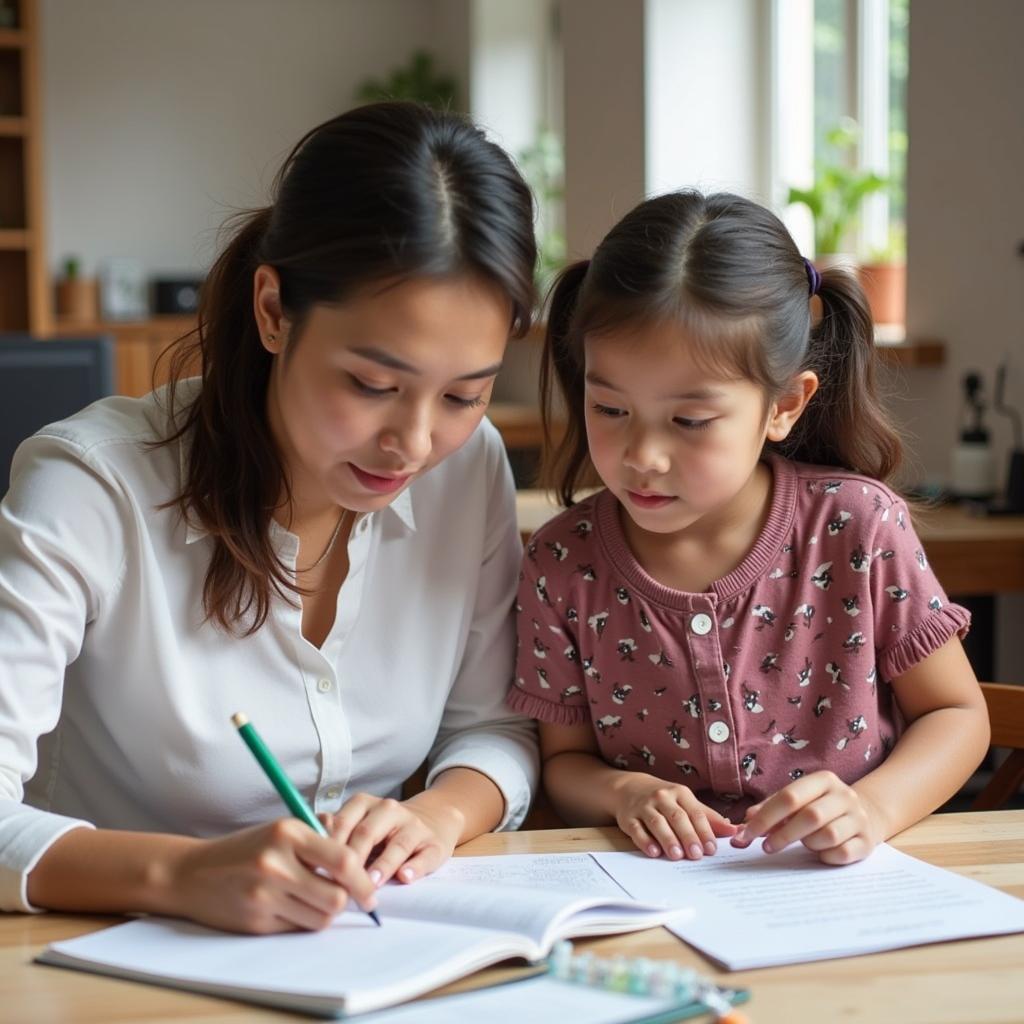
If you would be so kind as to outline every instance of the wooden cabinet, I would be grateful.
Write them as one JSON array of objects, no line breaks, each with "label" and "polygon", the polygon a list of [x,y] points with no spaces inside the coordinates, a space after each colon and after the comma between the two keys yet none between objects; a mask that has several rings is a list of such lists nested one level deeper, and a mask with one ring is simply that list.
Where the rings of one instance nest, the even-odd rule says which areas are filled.
[{"label": "wooden cabinet", "polygon": [[7,7],[15,13],[15,27],[0,27],[0,331],[16,331],[44,335],[51,329],[51,309],[44,243],[46,234],[42,214],[41,122],[38,80],[38,32],[36,0],[7,0]]},{"label": "wooden cabinet", "polygon": [[196,326],[192,316],[156,316],[140,321],[102,321],[88,324],[58,322],[55,333],[59,336],[83,336],[104,334],[113,337],[115,344],[116,391],[120,394],[138,398],[168,381],[169,349]]}]

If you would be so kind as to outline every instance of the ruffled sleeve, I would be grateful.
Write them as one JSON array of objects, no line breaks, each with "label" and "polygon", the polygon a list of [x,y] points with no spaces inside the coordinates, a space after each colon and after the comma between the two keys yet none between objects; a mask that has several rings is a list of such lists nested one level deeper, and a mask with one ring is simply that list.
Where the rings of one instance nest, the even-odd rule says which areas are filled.
[{"label": "ruffled sleeve", "polygon": [[970,626],[970,613],[960,605],[951,603],[929,564],[925,550],[911,523],[909,511],[901,500],[897,499],[879,525],[871,557],[871,582],[878,664],[883,678],[890,680],[904,674],[953,638],[966,636]]},{"label": "ruffled sleeve", "polygon": [[557,520],[531,540],[524,555],[516,601],[517,647],[515,676],[506,698],[508,707],[538,720],[565,725],[576,725],[590,721],[585,682],[579,658],[575,626],[562,610],[571,607],[572,603],[568,598],[571,585],[570,575],[560,554],[565,548],[557,541]]}]

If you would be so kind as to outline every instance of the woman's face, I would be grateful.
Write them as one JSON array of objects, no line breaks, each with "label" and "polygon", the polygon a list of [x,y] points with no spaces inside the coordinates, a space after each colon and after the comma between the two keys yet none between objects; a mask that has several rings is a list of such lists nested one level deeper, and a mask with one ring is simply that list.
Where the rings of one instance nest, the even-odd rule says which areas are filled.
[{"label": "woman's face", "polygon": [[410,279],[387,287],[371,287],[339,304],[313,306],[297,337],[290,337],[287,319],[278,315],[279,333],[273,329],[275,271],[261,266],[256,277],[256,310],[264,345],[275,355],[268,392],[268,411],[272,432],[283,454],[297,506],[313,513],[330,504],[368,513],[388,505],[413,480],[446,458],[468,440],[484,415],[509,335],[511,306],[498,287],[475,277]]}]

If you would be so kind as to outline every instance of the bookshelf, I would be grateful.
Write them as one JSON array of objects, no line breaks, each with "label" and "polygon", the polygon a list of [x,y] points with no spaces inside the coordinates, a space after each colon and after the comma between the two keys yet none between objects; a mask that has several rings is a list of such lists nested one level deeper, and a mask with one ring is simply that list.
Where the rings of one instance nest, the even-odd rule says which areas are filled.
[{"label": "bookshelf", "polygon": [[43,336],[52,329],[50,296],[45,253],[45,227],[43,218],[41,150],[41,116],[38,80],[38,0],[5,0],[4,9],[14,13],[14,26],[0,27],[0,331],[21,331]]}]

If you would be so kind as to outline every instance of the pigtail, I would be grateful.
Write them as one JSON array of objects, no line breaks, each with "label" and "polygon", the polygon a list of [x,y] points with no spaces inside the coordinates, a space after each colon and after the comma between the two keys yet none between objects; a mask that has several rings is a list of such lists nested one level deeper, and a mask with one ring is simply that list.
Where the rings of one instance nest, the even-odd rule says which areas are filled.
[{"label": "pigtail", "polygon": [[844,468],[886,483],[897,472],[902,460],[902,442],[880,400],[876,385],[876,356],[873,323],[863,291],[853,276],[842,269],[829,269],[821,273],[818,295],[823,309],[820,321],[812,327],[806,367],[819,375],[819,388],[788,438],[778,447],[786,456],[797,461]]},{"label": "pigtail", "polygon": [[[585,425],[584,394],[584,365],[581,340],[573,329],[573,321],[579,295],[590,265],[589,259],[570,264],[561,272],[551,290],[544,347],[540,371],[541,417],[544,440],[544,457],[541,472],[541,485],[555,493],[564,508],[574,504],[574,494],[586,476],[590,465]],[[559,425],[564,421],[564,431]]]}]

